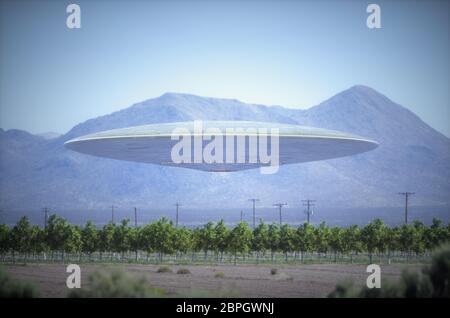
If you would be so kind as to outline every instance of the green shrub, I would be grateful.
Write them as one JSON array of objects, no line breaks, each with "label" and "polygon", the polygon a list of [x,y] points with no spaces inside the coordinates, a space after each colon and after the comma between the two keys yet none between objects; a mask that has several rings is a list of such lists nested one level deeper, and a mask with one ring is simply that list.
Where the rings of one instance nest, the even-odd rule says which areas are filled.
[{"label": "green shrub", "polygon": [[334,291],[327,297],[336,298],[423,298],[440,297],[450,298],[449,286],[450,282],[450,245],[446,245],[436,251],[432,259],[431,265],[424,267],[420,273],[413,273],[406,271],[403,272],[398,283],[386,282],[382,282],[381,288],[376,288],[370,289],[365,287],[361,288],[354,287],[351,282],[338,283]]},{"label": "green shrub", "polygon": [[381,289],[375,288],[371,289],[367,288],[359,288],[354,286],[353,282],[347,281],[345,282],[338,283],[334,291],[329,294],[328,297],[333,298],[394,298],[399,297],[397,288],[393,285],[388,282],[383,282]]},{"label": "green shrub", "polygon": [[11,278],[4,272],[2,268],[0,268],[0,298],[29,298],[38,297],[39,294],[35,287],[29,283],[18,281]]},{"label": "green shrub", "polygon": [[219,272],[215,273],[214,277],[219,278],[224,278],[225,276],[226,275],[222,272]]},{"label": "green shrub", "polygon": [[171,273],[172,271],[170,267],[166,266],[162,266],[158,268],[157,272],[160,273]]},{"label": "green shrub", "polygon": [[424,274],[428,276],[431,283],[433,287],[433,297],[450,297],[450,244],[447,244],[436,251],[436,252],[433,256],[431,265],[424,270]]},{"label": "green shrub", "polygon": [[82,285],[80,289],[75,289],[70,292],[68,296],[74,298],[133,298],[156,297],[162,297],[165,293],[163,289],[151,287],[148,283],[145,277],[138,277],[125,272],[121,269],[105,269],[105,270],[93,272],[88,278],[87,288]]},{"label": "green shrub", "polygon": [[235,288],[221,288],[212,290],[204,289],[198,289],[194,288],[182,291],[177,294],[176,297],[181,298],[235,298],[242,297],[240,290]]},{"label": "green shrub", "polygon": [[183,268],[182,268],[178,270],[177,273],[178,274],[190,274],[190,273],[189,269]]}]

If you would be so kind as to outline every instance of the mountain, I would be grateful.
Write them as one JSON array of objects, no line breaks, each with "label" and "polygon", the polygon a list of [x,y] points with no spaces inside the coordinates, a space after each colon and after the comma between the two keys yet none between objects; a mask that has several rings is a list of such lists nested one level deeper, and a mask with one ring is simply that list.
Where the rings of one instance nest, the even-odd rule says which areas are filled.
[{"label": "mountain", "polygon": [[62,134],[54,132],[45,132],[43,133],[37,134],[37,136],[39,136],[47,140],[54,139],[60,137]]},{"label": "mountain", "polygon": [[244,120],[282,122],[296,124],[295,120],[290,118],[290,114],[296,114],[298,111],[286,109],[281,107],[268,107],[263,105],[245,104],[233,99],[226,99],[206,98],[188,94],[167,93],[157,98],[151,99],[135,104],[130,107],[114,113],[89,120],[76,126],[72,129],[64,136],[64,140],[73,138],[82,135],[99,131],[117,128],[155,123],[161,123],[183,121],[187,121],[196,119],[211,120]]},{"label": "mountain", "polygon": [[[0,208],[22,210],[45,206],[55,209],[104,209],[112,204],[125,207],[171,208],[172,203],[179,200],[192,207],[246,207],[250,197],[260,197],[262,206],[270,207],[274,201],[288,202],[291,207],[300,206],[300,200],[309,197],[317,199],[321,206],[348,207],[370,207],[399,206],[404,203],[397,193],[401,191],[413,191],[417,193],[412,199],[412,204],[434,206],[450,204],[450,140],[429,126],[409,110],[369,87],[354,86],[307,110],[302,110],[243,103],[233,99],[217,99],[185,94],[169,93],[133,105],[120,111],[86,121],[75,126],[67,133],[57,138],[47,139],[17,130],[0,131]],[[186,169],[164,167],[92,157],[67,150],[63,147],[63,142],[78,136],[108,129],[155,123],[195,120],[248,120],[307,125],[353,133],[376,140],[381,145],[373,151],[350,157],[280,167],[278,174],[262,175],[256,170],[228,173],[211,173]]]}]

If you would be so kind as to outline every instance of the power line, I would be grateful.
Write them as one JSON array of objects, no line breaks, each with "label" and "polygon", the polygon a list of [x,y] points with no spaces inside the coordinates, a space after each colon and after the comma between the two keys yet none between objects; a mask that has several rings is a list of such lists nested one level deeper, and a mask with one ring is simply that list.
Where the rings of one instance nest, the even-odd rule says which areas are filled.
[{"label": "power line", "polygon": [[306,206],[307,208],[307,212],[306,210],[307,216],[307,222],[309,225],[310,221],[310,215],[312,214],[310,208],[316,204],[311,203],[317,201],[315,200],[305,199],[307,200],[300,200],[303,202],[303,206]]},{"label": "power line", "polygon": [[401,192],[397,193],[400,195],[404,195],[405,197],[405,224],[409,223],[408,222],[408,198],[410,195],[414,195],[416,193],[412,192]]},{"label": "power line", "polygon": [[253,230],[255,227],[255,202],[261,201],[259,199],[253,198],[248,200],[248,201],[252,201],[253,205]]},{"label": "power line", "polygon": [[179,211],[179,206],[182,206],[181,203],[177,202],[174,204],[176,207],[176,223],[175,227],[177,228],[178,227]]},{"label": "power line", "polygon": [[277,206],[279,209],[279,216],[280,228],[282,224],[282,215],[281,210],[283,206],[287,205],[287,203],[275,203],[277,204],[273,204],[273,206]]},{"label": "power line", "polygon": [[48,227],[47,226],[48,220],[48,209],[49,208],[46,207],[42,208],[43,213],[44,211],[44,228]]},{"label": "power line", "polygon": [[115,207],[113,204],[111,207],[111,221],[113,225],[114,223],[114,211]]}]

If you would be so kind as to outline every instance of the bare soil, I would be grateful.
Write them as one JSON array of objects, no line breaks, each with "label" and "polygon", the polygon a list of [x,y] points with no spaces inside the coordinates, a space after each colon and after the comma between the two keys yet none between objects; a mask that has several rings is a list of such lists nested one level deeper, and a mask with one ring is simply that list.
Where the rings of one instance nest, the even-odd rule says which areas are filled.
[{"label": "bare soil", "polygon": [[[338,282],[347,281],[353,281],[355,285],[364,286],[368,275],[365,265],[332,264],[282,265],[271,266],[267,265],[216,265],[210,266],[204,265],[170,266],[173,272],[169,273],[157,273],[159,265],[139,265],[125,264],[113,266],[123,268],[134,275],[143,275],[153,287],[163,288],[169,297],[199,296],[220,297],[226,296],[241,297],[326,297],[334,288]],[[66,286],[66,266],[61,264],[28,264],[24,265],[7,265],[3,266],[6,272],[16,279],[30,282],[36,286],[42,297],[66,297],[68,290]],[[405,265],[381,265],[382,280],[394,281],[398,280]],[[109,265],[91,264],[83,264],[81,268],[81,280],[82,288],[88,284],[87,277],[96,271],[100,271]],[[176,273],[179,268],[187,268],[191,273],[182,275]],[[408,270],[418,271],[421,267],[414,265],[407,265]],[[277,268],[277,274],[271,275],[271,268]],[[223,277],[216,277],[216,273],[223,273]]]}]

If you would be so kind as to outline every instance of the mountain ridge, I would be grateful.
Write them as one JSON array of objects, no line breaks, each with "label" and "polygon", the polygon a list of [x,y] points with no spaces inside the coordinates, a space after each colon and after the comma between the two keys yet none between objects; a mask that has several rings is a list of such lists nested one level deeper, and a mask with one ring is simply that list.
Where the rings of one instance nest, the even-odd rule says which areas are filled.
[{"label": "mountain ridge", "polygon": [[[0,132],[0,208],[26,208],[38,206],[97,208],[112,205],[143,205],[154,202],[190,201],[193,206],[227,206],[241,202],[244,206],[248,197],[258,197],[268,205],[279,200],[295,202],[306,196],[320,198],[321,205],[345,207],[368,206],[394,206],[403,204],[396,192],[407,190],[417,192],[411,204],[434,205],[448,204],[450,189],[450,139],[433,129],[412,112],[369,87],[356,85],[331,97],[317,105],[305,110],[243,103],[235,99],[219,99],[183,93],[169,93],[137,103],[118,111],[84,121],[75,126],[62,136],[49,140],[17,138],[19,133]],[[258,170],[225,174],[206,173],[184,169],[117,161],[83,155],[64,149],[63,143],[68,140],[89,133],[110,129],[163,122],[194,120],[252,120],[307,125],[353,133],[380,142],[379,148],[367,153],[349,157],[282,167],[276,175],[261,176]]]}]

